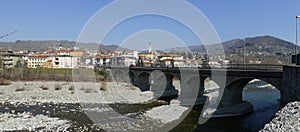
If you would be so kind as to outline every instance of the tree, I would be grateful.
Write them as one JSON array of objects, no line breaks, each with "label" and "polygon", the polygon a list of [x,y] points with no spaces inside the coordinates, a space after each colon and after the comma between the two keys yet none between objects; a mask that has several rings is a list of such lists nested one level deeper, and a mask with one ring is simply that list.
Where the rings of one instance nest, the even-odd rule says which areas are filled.
[{"label": "tree", "polygon": [[185,52],[181,52],[181,57],[182,55],[184,60],[185,58],[186,60],[187,56]]},{"label": "tree", "polygon": [[193,59],[193,56],[191,52],[188,52],[188,59]]},{"label": "tree", "polygon": [[22,67],[22,64],[20,58],[18,61],[17,59],[16,66],[14,67],[18,68]]}]

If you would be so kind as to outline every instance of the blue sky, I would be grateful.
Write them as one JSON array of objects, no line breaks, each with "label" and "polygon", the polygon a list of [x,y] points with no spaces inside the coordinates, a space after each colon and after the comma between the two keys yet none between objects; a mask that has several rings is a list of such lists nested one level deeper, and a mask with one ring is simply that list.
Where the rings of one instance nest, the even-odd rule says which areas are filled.
[{"label": "blue sky", "polygon": [[[18,29],[18,33],[0,40],[1,41],[32,40],[76,40],[84,26],[95,13],[106,5],[112,1],[110,0],[43,0],[28,0],[24,1],[16,0],[1,0],[0,9],[0,36]],[[295,38],[295,16],[300,14],[300,0],[294,0],[285,1],[279,0],[250,0],[246,1],[238,0],[189,0],[187,1],[204,13],[214,27],[222,42],[232,39],[265,35],[269,35],[281,38],[288,41],[294,42]],[[149,28],[149,31],[155,33],[166,31],[171,33],[179,38],[188,45],[193,45],[200,42],[187,27],[173,20],[159,16],[149,15],[144,15],[126,20],[115,27],[108,36],[104,39],[103,43],[111,44],[125,42],[126,38],[139,31],[143,31]],[[179,8],[178,13],[183,12]],[[135,8],[134,4],[131,8]]]}]

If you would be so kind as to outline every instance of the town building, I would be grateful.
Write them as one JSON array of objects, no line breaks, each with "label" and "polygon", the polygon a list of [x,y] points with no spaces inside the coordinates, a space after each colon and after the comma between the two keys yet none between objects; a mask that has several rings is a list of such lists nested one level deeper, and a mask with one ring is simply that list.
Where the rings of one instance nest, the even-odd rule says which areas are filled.
[{"label": "town building", "polygon": [[27,65],[28,68],[35,68],[42,67],[46,67],[46,61],[47,63],[50,59],[51,61],[51,57],[47,55],[38,54],[36,55],[32,55],[28,56]]},{"label": "town building", "polygon": [[52,67],[53,68],[78,68],[79,66],[80,59],[79,57],[65,56],[53,56],[55,57],[51,57]]}]

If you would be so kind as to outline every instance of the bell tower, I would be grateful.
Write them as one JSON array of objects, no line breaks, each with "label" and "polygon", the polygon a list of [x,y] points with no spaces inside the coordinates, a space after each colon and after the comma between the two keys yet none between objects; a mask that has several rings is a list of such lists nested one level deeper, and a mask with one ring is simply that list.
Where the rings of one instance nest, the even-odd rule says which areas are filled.
[{"label": "bell tower", "polygon": [[152,46],[151,42],[149,42],[148,47],[148,53],[152,53]]}]

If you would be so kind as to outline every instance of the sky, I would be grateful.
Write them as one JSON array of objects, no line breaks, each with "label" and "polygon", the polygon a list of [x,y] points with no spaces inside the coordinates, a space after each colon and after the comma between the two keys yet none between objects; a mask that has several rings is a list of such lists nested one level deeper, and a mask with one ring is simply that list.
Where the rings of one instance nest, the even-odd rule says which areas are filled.
[{"label": "sky", "polygon": [[[1,0],[0,9],[0,36],[13,31],[17,30],[17,33],[2,39],[0,41],[33,40],[62,40],[77,41],[86,24],[94,17],[102,13],[101,11],[110,4],[116,3],[116,1],[108,0],[28,0],[24,1],[16,0]],[[274,36],[291,42],[295,42],[296,19],[295,16],[300,14],[300,0],[294,0],[285,1],[279,0],[250,0],[246,1],[238,0],[187,0],[187,2],[193,6],[204,15],[213,27],[222,42],[233,39],[259,36],[266,35]],[[101,41],[104,44],[119,44],[136,46],[142,43],[146,45],[150,42],[159,45],[166,45],[166,43],[177,45],[195,45],[203,42],[195,34],[191,28],[183,23],[167,16],[163,16],[152,14],[143,14],[121,21],[111,29]],[[172,12],[176,14],[185,14],[188,10],[192,10],[195,8],[182,8],[181,5],[171,3],[160,6],[151,6],[147,8],[155,8],[168,11],[169,7],[178,9]],[[134,4],[128,4],[126,10],[133,10],[139,7],[147,6],[146,2],[141,1]],[[105,22],[116,14],[122,14],[122,8],[105,13],[107,18],[101,21]],[[105,26],[98,23],[93,32],[101,31]],[[197,17],[193,14],[186,15],[190,22]],[[98,42],[101,40],[89,40]]]}]

